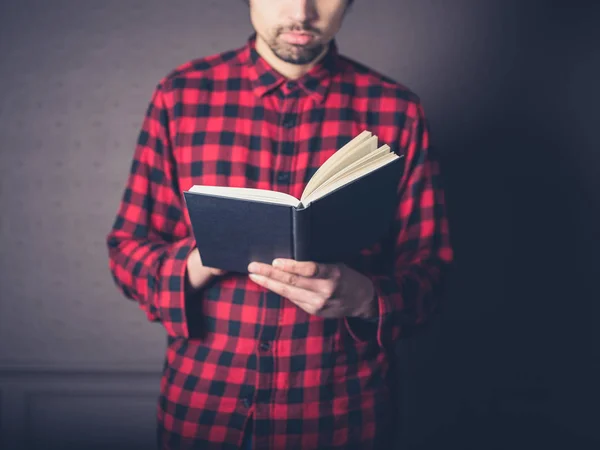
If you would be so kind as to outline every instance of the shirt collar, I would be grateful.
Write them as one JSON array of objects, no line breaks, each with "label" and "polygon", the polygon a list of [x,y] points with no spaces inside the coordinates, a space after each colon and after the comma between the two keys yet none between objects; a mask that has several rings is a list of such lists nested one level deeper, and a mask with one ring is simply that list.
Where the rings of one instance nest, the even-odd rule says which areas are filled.
[{"label": "shirt collar", "polygon": [[339,66],[339,55],[337,45],[334,39],[331,41],[327,52],[323,58],[308,72],[298,79],[294,80],[289,80],[281,74],[273,69],[262,56],[260,56],[255,47],[256,37],[254,33],[249,39],[243,53],[248,66],[252,85],[257,95],[263,96],[279,88],[281,88],[285,94],[294,89],[294,86],[298,86],[307,93],[315,98],[319,103],[324,100],[332,78]]}]

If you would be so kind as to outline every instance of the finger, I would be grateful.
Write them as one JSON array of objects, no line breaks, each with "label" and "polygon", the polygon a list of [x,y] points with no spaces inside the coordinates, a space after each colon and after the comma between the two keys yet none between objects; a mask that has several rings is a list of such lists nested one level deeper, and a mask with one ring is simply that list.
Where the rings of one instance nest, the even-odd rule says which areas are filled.
[{"label": "finger", "polygon": [[250,273],[249,278],[259,285],[273,292],[278,294],[284,298],[288,298],[295,303],[301,303],[306,305],[310,305],[316,303],[315,299],[317,298],[315,293],[299,287],[287,284],[277,280],[255,273]]},{"label": "finger", "polygon": [[341,318],[347,315],[344,307],[343,306],[342,302],[337,299],[333,299],[323,303],[318,303],[314,302],[309,304],[291,301],[293,302],[302,309],[310,314],[318,316],[324,318]]},{"label": "finger", "polygon": [[305,277],[326,279],[331,277],[337,268],[335,265],[324,264],[311,261],[297,261],[289,259],[282,259],[281,258],[273,260],[273,267]]},{"label": "finger", "polygon": [[328,280],[309,278],[292,272],[284,271],[267,264],[261,263],[254,263],[249,265],[248,269],[250,273],[255,273],[291,286],[293,286],[310,291],[314,293],[326,294],[328,292],[327,288],[329,284]]},{"label": "finger", "polygon": [[326,318],[334,318],[342,315],[340,312],[340,304],[334,300],[330,300],[325,302],[321,307],[315,310],[314,314],[321,317]]},{"label": "finger", "polygon": [[[324,302],[324,298],[314,292],[300,288],[300,287],[281,282],[273,278],[267,277],[254,272],[249,274],[250,279],[269,290],[274,292],[289,300],[300,308],[312,315],[317,315],[324,318],[339,318],[345,315],[343,304],[339,299],[330,299]],[[305,279],[313,282],[322,280]],[[254,269],[260,271],[260,267]],[[276,272],[276,270],[269,272],[271,273]]]},{"label": "finger", "polygon": [[[343,302],[337,298],[331,298],[324,296],[315,285],[322,285],[330,286],[329,282],[325,280],[306,278],[280,271],[267,264],[259,263],[254,263],[249,265],[250,272],[249,276],[253,281],[269,290],[274,292],[289,300],[308,313],[326,318],[336,318],[343,317],[345,313]],[[290,275],[298,278],[299,282],[295,285],[284,281],[280,281],[279,277],[288,281]],[[307,289],[301,287],[304,282],[310,287],[318,290],[317,292]],[[325,287],[320,290],[326,291],[328,287]]]}]

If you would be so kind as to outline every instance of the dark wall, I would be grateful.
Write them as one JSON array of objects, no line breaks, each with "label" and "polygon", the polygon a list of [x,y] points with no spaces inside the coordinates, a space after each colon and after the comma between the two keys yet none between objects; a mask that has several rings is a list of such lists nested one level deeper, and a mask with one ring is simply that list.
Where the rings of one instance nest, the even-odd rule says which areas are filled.
[{"label": "dark wall", "polygon": [[588,448],[598,436],[597,427],[600,417],[597,411],[599,366],[598,337],[598,243],[600,139],[595,130],[599,122],[597,81],[600,77],[600,43],[598,7],[591,2],[531,2],[505,2],[483,33],[471,34],[474,41],[487,49],[484,58],[467,53],[450,64],[466,80],[459,90],[440,74],[439,81],[453,91],[451,102],[439,103],[432,98],[432,120],[444,158],[449,202],[457,254],[456,271],[440,326],[414,345],[418,350],[415,382],[421,398],[419,424],[449,398],[456,415],[442,426],[435,438],[424,436],[417,438],[436,449],[449,439],[469,448]]},{"label": "dark wall", "polygon": [[[600,440],[597,381],[600,377],[598,343],[599,168],[599,8],[592,2],[489,0],[420,1],[416,0],[357,0],[338,38],[341,51],[405,83],[422,97],[443,162],[456,263],[442,314],[423,336],[404,343],[401,349],[405,440],[418,448],[541,448],[551,443],[567,448],[585,448]],[[251,31],[244,2],[236,0],[206,1],[111,0],[95,4],[71,0],[0,1],[0,200],[3,212],[0,222],[0,369],[7,367],[156,367],[158,372],[164,344],[161,330],[145,322],[141,312],[118,295],[108,274],[104,237],[114,217],[144,110],[156,82],[173,67],[189,59],[242,45]]]}]

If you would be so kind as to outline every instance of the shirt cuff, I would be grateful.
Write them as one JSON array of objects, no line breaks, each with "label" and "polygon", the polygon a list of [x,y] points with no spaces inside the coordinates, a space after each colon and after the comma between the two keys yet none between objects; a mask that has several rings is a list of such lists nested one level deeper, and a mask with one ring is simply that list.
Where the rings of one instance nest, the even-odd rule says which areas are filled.
[{"label": "shirt cuff", "polygon": [[[377,337],[380,324],[381,317],[379,313],[379,306],[377,307],[378,313],[372,317],[358,317],[348,316],[344,318],[344,323],[348,332],[355,341],[360,342],[364,342],[372,340]],[[379,297],[376,290],[372,300],[377,306],[379,304]]]},{"label": "shirt cuff", "polygon": [[181,240],[172,245],[167,254],[164,256],[158,276],[158,286],[156,303],[162,323],[169,335],[174,336],[189,337],[188,324],[186,314],[186,298],[188,294],[186,292],[187,260],[188,256],[194,247],[194,239],[190,237]]}]

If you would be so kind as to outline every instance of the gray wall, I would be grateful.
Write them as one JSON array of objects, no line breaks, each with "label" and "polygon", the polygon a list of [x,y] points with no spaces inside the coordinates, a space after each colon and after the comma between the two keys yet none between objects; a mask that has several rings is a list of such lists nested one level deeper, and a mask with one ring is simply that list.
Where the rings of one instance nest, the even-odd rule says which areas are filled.
[{"label": "gray wall", "polygon": [[[570,2],[579,8],[558,8],[560,2],[455,0],[358,0],[338,37],[341,51],[407,84],[421,95],[443,158],[457,262],[442,318],[422,337],[404,343],[400,350],[403,371],[404,443],[418,448],[526,448],[531,443],[561,443],[570,448],[584,448],[599,439],[597,411],[598,343],[597,276],[598,196],[597,80],[599,63],[594,2]],[[142,117],[156,82],[172,68],[186,60],[242,45],[251,31],[246,8],[240,0],[201,1],[109,0],[98,2],[67,0],[3,0],[0,4],[0,420],[0,448],[60,448],[115,448],[115,441],[127,448],[149,448],[153,442],[154,411],[165,341],[161,326],[149,324],[139,308],[119,295],[109,276],[104,238],[116,213]]]}]

